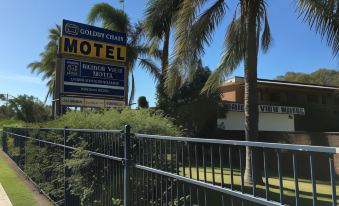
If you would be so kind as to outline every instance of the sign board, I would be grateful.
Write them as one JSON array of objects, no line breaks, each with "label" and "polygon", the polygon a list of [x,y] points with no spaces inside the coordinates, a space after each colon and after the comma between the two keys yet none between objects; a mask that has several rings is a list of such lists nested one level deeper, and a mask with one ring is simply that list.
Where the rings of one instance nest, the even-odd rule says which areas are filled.
[{"label": "sign board", "polygon": [[126,46],[127,38],[126,39],[126,34],[118,32],[116,32],[98,27],[93,26],[80,23],[67,20],[63,20],[62,29],[62,36],[67,36],[76,38],[81,39],[85,39],[102,42],[112,44]]},{"label": "sign board", "polygon": [[126,60],[126,48],[125,46],[117,45],[95,41],[76,38],[66,36],[62,36],[64,37],[61,37],[60,45],[61,43],[60,49],[60,53],[63,54],[73,55],[78,56],[97,59],[114,61],[121,62],[125,62]]},{"label": "sign board", "polygon": [[[275,113],[288,114],[305,115],[305,109],[300,107],[279,106],[269,105],[259,105],[258,108],[260,113]],[[222,104],[225,109],[229,111],[244,112],[244,104],[238,103],[222,103]]]},{"label": "sign board", "polygon": [[54,110],[56,115],[62,114],[64,110],[60,105],[67,106],[94,107],[100,108],[107,107],[125,106],[125,102],[127,95],[125,91],[126,87],[127,74],[125,70],[126,60],[126,49],[127,39],[126,34],[67,20],[63,20],[62,29],[62,35],[59,41],[59,55],[57,61],[55,96],[55,103]]},{"label": "sign board", "polygon": [[125,93],[124,92],[125,84],[124,80],[125,76],[125,69],[124,67],[112,65],[72,59],[63,59],[63,93],[73,93],[91,95],[98,95],[113,96],[117,97],[124,98]]},{"label": "sign board", "polygon": [[109,99],[99,99],[89,98],[71,97],[67,97],[67,96],[61,98],[61,105],[66,106],[79,106],[84,107],[103,108],[122,107],[126,106],[125,105],[124,101],[113,100]]}]

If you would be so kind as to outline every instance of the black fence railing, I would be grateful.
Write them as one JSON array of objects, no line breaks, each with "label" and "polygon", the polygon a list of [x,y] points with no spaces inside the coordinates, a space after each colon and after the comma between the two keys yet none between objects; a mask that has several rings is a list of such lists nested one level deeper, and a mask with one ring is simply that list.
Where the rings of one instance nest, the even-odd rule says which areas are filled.
[{"label": "black fence railing", "polygon": [[[2,143],[3,151],[11,157],[26,176],[56,205],[101,205],[105,206],[136,205],[199,205],[203,206],[212,205],[297,205],[339,205],[337,192],[339,187],[336,183],[338,177],[335,172],[334,158],[339,152],[339,148],[240,141],[161,136],[130,133],[130,129],[127,125],[123,131],[111,130],[24,128],[4,128],[2,136]],[[248,155],[254,157],[247,160]]]}]

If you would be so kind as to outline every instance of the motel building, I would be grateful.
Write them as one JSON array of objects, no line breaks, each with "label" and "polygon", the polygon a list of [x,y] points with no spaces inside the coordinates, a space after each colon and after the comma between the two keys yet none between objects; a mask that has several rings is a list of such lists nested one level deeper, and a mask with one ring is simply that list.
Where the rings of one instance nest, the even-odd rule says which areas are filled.
[{"label": "motel building", "polygon": [[[331,86],[299,83],[273,80],[262,79],[258,79],[259,126],[259,131],[281,131],[286,132],[305,131],[328,132],[339,132],[339,88]],[[244,131],[244,79],[241,77],[234,77],[225,81],[221,87],[222,111],[217,121],[218,127],[220,129],[229,131],[233,130]]]}]

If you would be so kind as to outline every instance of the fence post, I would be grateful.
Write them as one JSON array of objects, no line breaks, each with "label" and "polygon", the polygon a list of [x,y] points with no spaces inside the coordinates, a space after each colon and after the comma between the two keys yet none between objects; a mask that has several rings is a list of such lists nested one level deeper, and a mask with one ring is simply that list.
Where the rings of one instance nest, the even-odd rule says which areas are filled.
[{"label": "fence post", "polygon": [[67,182],[66,178],[67,174],[66,161],[66,151],[67,153],[66,149],[67,135],[67,127],[65,127],[63,131],[63,141],[64,139],[63,146],[64,144],[63,151],[64,154],[63,155],[64,173],[64,205],[67,206],[67,200],[66,202],[67,196]]},{"label": "fence post", "polygon": [[2,148],[5,153],[7,153],[7,128],[5,127],[3,128],[2,137]]},{"label": "fence post", "polygon": [[130,167],[130,127],[129,125],[125,125],[124,136],[125,136],[124,147],[124,206],[129,206],[130,204],[130,200],[129,196],[130,190],[130,177],[129,173]]}]

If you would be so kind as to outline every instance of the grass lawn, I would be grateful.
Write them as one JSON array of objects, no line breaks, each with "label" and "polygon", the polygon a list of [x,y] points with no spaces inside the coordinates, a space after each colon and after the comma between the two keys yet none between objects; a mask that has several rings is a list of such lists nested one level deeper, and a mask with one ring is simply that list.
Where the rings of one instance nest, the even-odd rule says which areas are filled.
[{"label": "grass lawn", "polygon": [[8,166],[6,162],[3,158],[4,157],[0,156],[0,181],[13,205],[14,206],[35,206],[36,202],[32,195],[30,191],[22,181],[18,178],[13,170]]},{"label": "grass lawn", "polygon": [[[331,195],[332,195],[330,182],[318,181],[316,186],[318,197],[318,205],[324,206],[327,205],[331,205]],[[312,185],[311,180],[299,179],[300,205],[312,205]],[[284,192],[284,196],[285,204],[295,205],[295,194],[294,179],[290,177],[283,177]],[[279,181],[278,177],[270,176],[269,179],[269,183],[270,191],[269,195],[272,199],[270,200],[279,201]],[[240,173],[238,169],[234,169],[234,181],[235,189],[240,191],[241,187],[241,182]],[[230,187],[230,171],[228,168],[224,168],[224,181],[226,187]],[[215,181],[217,184],[221,184],[221,175],[220,168],[215,168]],[[258,196],[265,197],[265,185],[257,185],[257,192]],[[207,181],[212,183],[212,173],[211,168],[207,168]],[[245,189],[246,193],[251,194],[252,192],[252,185],[245,185]],[[199,168],[199,178],[201,181],[204,177],[203,168]],[[197,180],[197,173],[195,168],[192,168],[192,178]],[[189,178],[189,169],[185,167],[185,176]],[[338,198],[339,196],[339,186],[337,183],[336,189]],[[183,172],[181,168],[181,176]],[[339,204],[339,200],[337,200],[338,206]],[[263,183],[265,180],[263,177]]]}]

